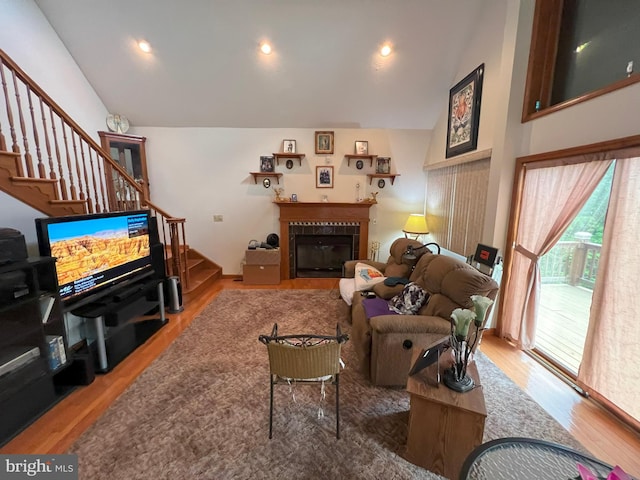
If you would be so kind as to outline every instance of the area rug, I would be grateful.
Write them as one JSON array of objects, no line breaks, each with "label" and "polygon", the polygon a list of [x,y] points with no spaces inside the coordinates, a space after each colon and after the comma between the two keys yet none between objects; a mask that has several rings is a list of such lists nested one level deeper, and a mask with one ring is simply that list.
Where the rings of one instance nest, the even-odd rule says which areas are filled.
[{"label": "area rug", "polygon": [[[219,294],[175,341],[113,404],[77,441],[68,453],[78,453],[80,479],[317,479],[436,479],[441,477],[402,459],[407,433],[409,398],[405,390],[373,387],[356,368],[355,354],[350,341],[342,348],[345,367],[341,376],[341,440],[335,438],[334,388],[326,386],[327,396],[322,404],[319,386],[298,385],[292,393],[287,386],[275,387],[274,439],[268,440],[269,382],[267,350],[257,336],[270,333],[273,323],[278,322],[280,334],[308,332],[332,335],[338,322],[347,334],[351,329],[345,317],[346,310],[333,290],[226,290]],[[579,443],[481,353],[476,357],[488,411],[484,440],[513,436],[540,438],[579,448]]]}]

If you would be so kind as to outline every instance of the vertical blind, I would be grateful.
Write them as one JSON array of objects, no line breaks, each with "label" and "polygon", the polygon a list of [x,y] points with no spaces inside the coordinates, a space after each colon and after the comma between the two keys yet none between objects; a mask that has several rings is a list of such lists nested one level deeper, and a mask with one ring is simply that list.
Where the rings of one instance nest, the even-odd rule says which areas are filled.
[{"label": "vertical blind", "polygon": [[432,237],[444,248],[465,256],[472,255],[481,239],[484,221],[489,176],[490,158],[428,170],[427,175],[427,221]]}]

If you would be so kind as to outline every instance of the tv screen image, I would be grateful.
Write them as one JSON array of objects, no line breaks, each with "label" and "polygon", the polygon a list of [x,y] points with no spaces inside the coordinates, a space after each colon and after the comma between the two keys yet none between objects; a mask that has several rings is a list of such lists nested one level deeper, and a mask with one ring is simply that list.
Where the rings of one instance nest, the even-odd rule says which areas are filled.
[{"label": "tv screen image", "polygon": [[56,257],[56,267],[60,298],[64,300],[76,299],[151,269],[149,226],[149,211],[135,211],[36,219],[36,225],[41,255]]}]

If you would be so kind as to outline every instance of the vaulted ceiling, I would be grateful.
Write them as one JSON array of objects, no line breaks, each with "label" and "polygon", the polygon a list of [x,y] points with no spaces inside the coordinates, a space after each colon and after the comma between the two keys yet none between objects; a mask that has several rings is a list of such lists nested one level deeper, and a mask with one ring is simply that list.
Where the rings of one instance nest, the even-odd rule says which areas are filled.
[{"label": "vaulted ceiling", "polygon": [[[448,92],[454,82],[459,61],[486,0],[35,0],[109,111],[127,116],[132,125],[173,127],[348,128],[432,128],[448,101]],[[260,54],[259,44],[266,39],[274,46],[272,55]],[[151,43],[152,52],[144,55],[136,46],[141,38]],[[386,41],[394,47],[390,56],[382,57],[378,51]]]}]

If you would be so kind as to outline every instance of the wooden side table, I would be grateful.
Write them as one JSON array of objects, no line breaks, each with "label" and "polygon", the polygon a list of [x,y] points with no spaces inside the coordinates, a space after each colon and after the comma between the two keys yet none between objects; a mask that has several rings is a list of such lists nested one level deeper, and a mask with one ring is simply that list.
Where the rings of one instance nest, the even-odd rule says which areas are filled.
[{"label": "wooden side table", "polygon": [[[410,409],[408,435],[405,457],[408,461],[451,479],[457,479],[464,461],[474,448],[482,443],[485,420],[487,414],[482,388],[477,388],[465,393],[458,393],[448,388],[443,383],[437,384],[437,365],[435,364],[408,378],[407,389],[410,395]],[[468,367],[468,372],[474,380],[476,385],[480,385],[478,372],[474,361]],[[416,351],[413,362],[420,352]]]}]

